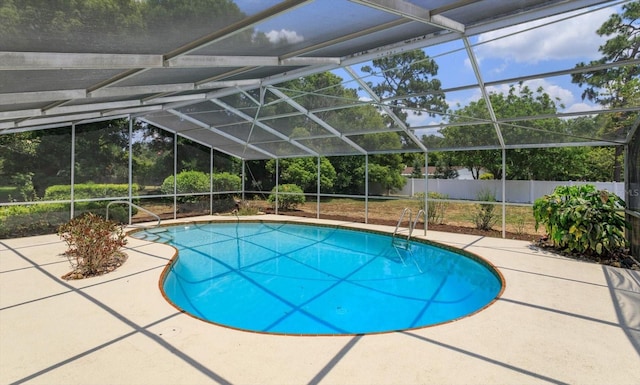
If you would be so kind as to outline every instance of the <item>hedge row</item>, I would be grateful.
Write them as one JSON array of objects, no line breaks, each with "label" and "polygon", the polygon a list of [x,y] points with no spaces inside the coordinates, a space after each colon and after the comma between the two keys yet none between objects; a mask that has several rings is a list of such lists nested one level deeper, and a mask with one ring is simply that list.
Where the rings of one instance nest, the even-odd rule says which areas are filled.
[{"label": "hedge row", "polygon": [[[78,184],[74,185],[74,199],[108,198],[109,197],[125,197],[129,195],[129,184],[97,184],[89,183],[87,184]],[[43,200],[67,200],[71,199],[71,185],[53,185],[46,188]],[[132,184],[132,195],[137,195],[140,187],[136,184]]]},{"label": "hedge row", "polygon": [[[0,207],[0,238],[20,237],[24,236],[55,233],[60,225],[70,220],[70,203],[65,203],[40,204],[4,206]],[[129,186],[125,184],[79,184],[74,186],[74,199],[82,199],[129,196]],[[91,202],[76,202],[74,206],[74,214],[79,215],[85,212],[92,212],[99,215],[105,215],[108,201],[95,201]],[[45,190],[44,200],[69,200],[71,196],[71,185],[52,185]],[[123,223],[128,223],[129,214],[127,205],[115,205],[109,208],[110,219]],[[138,193],[138,185],[134,184],[132,188],[134,194]],[[138,211],[133,207],[132,216]]]}]

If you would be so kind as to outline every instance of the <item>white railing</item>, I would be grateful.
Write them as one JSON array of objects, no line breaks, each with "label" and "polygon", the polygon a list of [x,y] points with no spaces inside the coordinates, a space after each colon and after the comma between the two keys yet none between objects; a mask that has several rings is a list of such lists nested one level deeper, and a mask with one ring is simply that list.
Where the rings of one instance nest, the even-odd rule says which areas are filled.
[{"label": "white railing", "polygon": [[[150,215],[155,218],[158,222],[157,221],[156,227],[159,227],[161,224],[161,218],[156,214],[144,208],[132,203],[128,201],[120,200],[116,200],[118,201],[112,201],[107,204],[106,209],[106,218],[108,221],[109,217],[109,207],[113,204],[125,204],[135,208],[144,212]],[[131,222],[131,218],[129,218],[129,222]]]}]

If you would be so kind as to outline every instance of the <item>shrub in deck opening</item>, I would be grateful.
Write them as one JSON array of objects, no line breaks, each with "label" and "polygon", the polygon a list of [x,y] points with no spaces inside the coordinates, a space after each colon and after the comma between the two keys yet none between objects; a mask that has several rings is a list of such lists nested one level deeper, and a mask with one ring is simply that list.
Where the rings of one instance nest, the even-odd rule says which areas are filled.
[{"label": "shrub in deck opening", "polygon": [[625,206],[624,202],[620,197],[605,190],[598,190],[592,185],[581,185],[579,186],[557,186],[553,193],[536,199],[533,206],[536,231],[540,224],[544,225],[550,241],[554,247],[568,251],[594,255],[600,255],[613,253],[628,245],[624,235],[625,228],[629,226],[621,213]]},{"label": "shrub in deck opening", "polygon": [[62,277],[66,279],[75,279],[104,274],[115,269],[123,263],[127,256],[119,250],[127,243],[122,226],[114,222],[89,212],[69,221],[59,227],[58,234],[65,242],[69,248],[64,252],[73,267],[73,271]]}]

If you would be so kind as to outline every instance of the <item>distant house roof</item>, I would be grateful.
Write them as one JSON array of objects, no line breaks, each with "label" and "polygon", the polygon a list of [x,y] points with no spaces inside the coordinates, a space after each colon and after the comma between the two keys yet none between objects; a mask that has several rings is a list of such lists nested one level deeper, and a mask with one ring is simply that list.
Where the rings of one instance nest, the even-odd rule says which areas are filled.
[{"label": "distant house roof", "polygon": [[[458,177],[455,179],[473,179],[473,175],[471,173],[466,167],[462,166],[453,166],[452,168],[458,172]],[[401,174],[402,176],[409,177],[413,174],[414,167],[405,167]],[[436,172],[436,166],[428,166],[428,176],[434,176]],[[425,169],[423,166],[421,169],[421,175],[424,176],[425,174]]]},{"label": "distant house roof", "polygon": [[[405,167],[401,174],[403,176],[408,176],[412,175],[414,171],[414,167]],[[428,174],[430,175],[434,175],[436,170],[436,166],[429,166],[428,169]],[[425,175],[425,167],[421,167],[421,175]]]}]

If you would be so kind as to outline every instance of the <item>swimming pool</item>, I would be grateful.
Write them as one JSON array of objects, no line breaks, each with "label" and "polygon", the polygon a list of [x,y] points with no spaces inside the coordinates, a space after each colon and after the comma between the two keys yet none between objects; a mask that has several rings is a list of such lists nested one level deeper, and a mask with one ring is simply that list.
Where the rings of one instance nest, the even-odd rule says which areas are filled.
[{"label": "swimming pool", "polygon": [[237,329],[266,333],[306,335],[366,334],[413,329],[455,320],[481,310],[497,298],[503,286],[501,275],[488,262],[470,254],[422,242],[404,240],[379,233],[342,228],[277,222],[241,222],[194,224],[162,228],[159,232],[138,232],[135,237],[166,242],[177,248],[179,254],[165,270],[161,279],[161,287],[167,300],[179,309],[203,320]]}]

